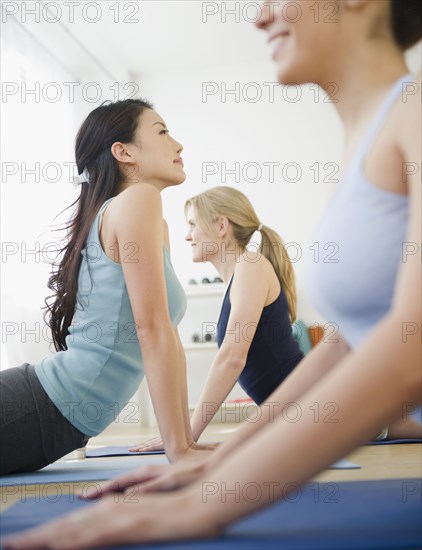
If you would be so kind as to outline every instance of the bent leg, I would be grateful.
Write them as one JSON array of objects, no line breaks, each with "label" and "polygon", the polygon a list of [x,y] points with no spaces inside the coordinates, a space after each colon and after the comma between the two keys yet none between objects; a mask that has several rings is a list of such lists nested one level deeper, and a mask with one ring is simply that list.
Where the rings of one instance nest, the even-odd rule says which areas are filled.
[{"label": "bent leg", "polygon": [[77,448],[85,446],[89,438],[77,430],[59,411],[43,389],[35,373],[34,367],[26,362],[19,367],[8,369],[0,373],[0,389],[1,403],[0,426],[0,438],[2,443],[0,447],[0,475],[14,473],[35,471],[51,463]]}]

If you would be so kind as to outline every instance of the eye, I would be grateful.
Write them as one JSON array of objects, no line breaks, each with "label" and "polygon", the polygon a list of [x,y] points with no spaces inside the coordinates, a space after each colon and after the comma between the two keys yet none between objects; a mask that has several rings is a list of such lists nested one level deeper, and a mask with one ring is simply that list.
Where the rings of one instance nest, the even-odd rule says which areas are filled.
[{"label": "eye", "polygon": [[169,130],[168,129],[164,129],[160,131],[160,135],[163,134],[168,134],[169,132]]}]

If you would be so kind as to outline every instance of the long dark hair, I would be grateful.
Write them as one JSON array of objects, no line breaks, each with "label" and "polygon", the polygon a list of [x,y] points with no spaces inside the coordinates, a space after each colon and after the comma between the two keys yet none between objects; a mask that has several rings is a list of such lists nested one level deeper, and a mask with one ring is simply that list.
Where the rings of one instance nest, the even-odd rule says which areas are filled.
[{"label": "long dark hair", "polygon": [[391,25],[394,39],[398,46],[403,50],[407,49],[417,43],[422,38],[422,10],[420,0],[391,0]]},{"label": "long dark hair", "polygon": [[[117,141],[125,143],[133,142],[141,114],[147,109],[153,109],[152,104],[144,100],[128,99],[115,102],[105,102],[90,113],[81,126],[76,137],[75,150],[75,159],[79,175],[87,167],[90,182],[82,182],[79,197],[67,209],[77,205],[76,212],[65,227],[57,230],[66,230],[66,244],[59,250],[60,262],[51,264],[53,268],[47,286],[55,293],[45,299],[45,307],[44,320],[51,329],[53,341],[56,351],[67,350],[65,338],[69,333],[68,328],[72,321],[76,307],[78,274],[81,263],[81,251],[85,246],[90,227],[103,203],[116,194],[119,183],[123,179],[117,161],[111,153],[111,145]],[[54,297],[52,304],[47,301]]]}]

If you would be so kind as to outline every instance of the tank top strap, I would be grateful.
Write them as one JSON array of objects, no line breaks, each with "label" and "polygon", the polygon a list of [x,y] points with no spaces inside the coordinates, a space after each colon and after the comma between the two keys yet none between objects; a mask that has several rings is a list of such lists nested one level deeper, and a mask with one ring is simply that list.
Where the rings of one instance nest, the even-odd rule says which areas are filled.
[{"label": "tank top strap", "polygon": [[230,304],[230,291],[232,284],[234,276],[234,274],[233,274],[228,284],[225,292],[225,296],[228,300]]},{"label": "tank top strap", "polygon": [[101,227],[102,221],[102,217],[107,207],[114,197],[111,197],[104,202],[100,208],[100,209],[96,217],[96,225],[97,231],[94,231],[92,237],[100,242],[100,236],[99,238]]},{"label": "tank top strap", "polygon": [[99,213],[99,215],[102,215],[107,206],[115,197],[111,197],[104,202],[100,208]]},{"label": "tank top strap", "polygon": [[410,73],[402,76],[394,83],[371,122],[369,127],[364,137],[361,141],[352,164],[355,167],[360,166],[365,158],[368,151],[378,134],[388,114],[396,100],[400,97],[403,89],[403,84],[407,81],[413,80],[413,75]]}]

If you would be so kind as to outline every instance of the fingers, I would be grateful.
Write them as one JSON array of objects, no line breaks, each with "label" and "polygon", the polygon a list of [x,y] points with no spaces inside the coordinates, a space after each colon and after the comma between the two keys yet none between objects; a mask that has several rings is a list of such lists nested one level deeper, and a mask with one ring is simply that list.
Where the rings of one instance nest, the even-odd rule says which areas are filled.
[{"label": "fingers", "polygon": [[70,550],[75,548],[82,549],[89,548],[97,545],[101,540],[104,524],[103,516],[108,509],[108,503],[105,507],[98,504],[91,507],[80,509],[68,515],[58,519],[4,540],[3,547],[6,550],[34,550],[42,548],[48,548],[64,550]]},{"label": "fingers", "polygon": [[129,487],[152,479],[159,475],[163,472],[163,467],[168,469],[168,465],[164,464],[160,465],[147,465],[137,470],[111,480],[99,488],[95,487],[89,489],[83,493],[78,495],[80,499],[89,500],[100,498],[111,493],[120,492]]},{"label": "fingers", "polygon": [[169,491],[173,490],[178,487],[177,483],[176,476],[172,474],[164,474],[135,487],[127,489],[124,491],[125,496],[133,496],[137,494],[144,494],[149,493]]},{"label": "fingers", "polygon": [[130,452],[136,452],[153,451],[164,450],[164,448],[162,440],[160,437],[154,437],[144,442],[137,444],[130,448],[129,449]]},{"label": "fingers", "polygon": [[145,443],[147,444],[140,444],[134,447],[129,448],[130,453],[131,452],[139,452],[158,451],[163,451],[164,449],[163,445],[161,444],[149,444]]}]

